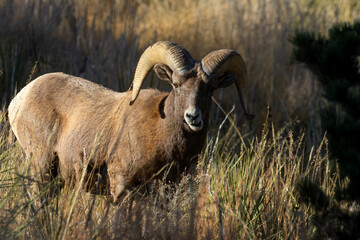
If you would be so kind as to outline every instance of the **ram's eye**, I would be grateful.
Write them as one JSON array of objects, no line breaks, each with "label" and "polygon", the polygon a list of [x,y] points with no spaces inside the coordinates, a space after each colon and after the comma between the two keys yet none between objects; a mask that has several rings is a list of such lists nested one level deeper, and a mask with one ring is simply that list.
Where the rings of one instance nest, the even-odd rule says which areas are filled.
[{"label": "ram's eye", "polygon": [[174,88],[178,88],[178,84],[177,83],[173,83]]}]

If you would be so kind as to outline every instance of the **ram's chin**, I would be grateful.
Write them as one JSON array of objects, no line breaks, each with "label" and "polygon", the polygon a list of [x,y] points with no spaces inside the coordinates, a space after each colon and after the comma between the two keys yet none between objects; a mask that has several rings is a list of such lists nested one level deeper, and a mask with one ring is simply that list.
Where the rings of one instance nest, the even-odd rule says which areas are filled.
[{"label": "ram's chin", "polygon": [[199,122],[194,124],[195,123],[191,124],[187,123],[187,124],[192,131],[196,132],[202,130],[204,125],[202,120],[200,121]]}]

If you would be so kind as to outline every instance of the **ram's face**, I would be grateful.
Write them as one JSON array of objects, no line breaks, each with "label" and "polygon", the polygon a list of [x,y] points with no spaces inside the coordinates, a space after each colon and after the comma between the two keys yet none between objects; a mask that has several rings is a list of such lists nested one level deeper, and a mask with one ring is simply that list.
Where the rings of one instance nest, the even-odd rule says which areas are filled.
[{"label": "ram's face", "polygon": [[179,112],[183,114],[184,122],[189,129],[193,131],[200,131],[204,126],[204,121],[209,117],[207,116],[211,102],[211,97],[214,89],[211,85],[203,72],[200,70],[198,71],[192,71],[188,73],[188,75],[183,77],[173,78],[173,90],[175,94],[176,98],[176,104],[179,108]]},{"label": "ram's face", "polygon": [[142,55],[137,66],[133,83],[132,99],[129,104],[132,105],[138,96],[140,89],[148,73],[153,69],[160,79],[170,82],[174,89],[170,94],[174,106],[167,106],[174,109],[172,113],[176,115],[176,121],[183,119],[184,125],[187,130],[197,132],[203,129],[206,125],[212,94],[214,89],[227,87],[235,83],[239,96],[241,105],[247,119],[253,119],[254,115],[248,113],[245,106],[242,93],[245,89],[245,85],[247,78],[247,73],[245,64],[240,54],[234,50],[228,49],[222,49],[209,53],[200,61],[195,61],[187,51],[186,49],[177,44],[167,41],[162,41],[149,46]]},{"label": "ram's face", "polygon": [[195,132],[202,130],[208,117],[208,113],[211,102],[211,98],[214,88],[211,84],[199,65],[197,65],[191,70],[183,74],[180,74],[176,72],[172,72],[166,65],[157,65],[154,70],[160,78],[168,80],[171,83],[175,97],[174,111],[183,116],[183,121],[186,129]]}]

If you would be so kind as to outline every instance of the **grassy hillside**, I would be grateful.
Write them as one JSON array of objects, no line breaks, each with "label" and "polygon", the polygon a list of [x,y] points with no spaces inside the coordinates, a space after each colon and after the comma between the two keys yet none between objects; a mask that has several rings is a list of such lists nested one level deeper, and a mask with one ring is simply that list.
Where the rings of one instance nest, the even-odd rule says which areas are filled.
[{"label": "grassy hillside", "polygon": [[[334,197],[335,186],[339,180],[336,172],[330,173],[326,137],[319,146],[314,146],[308,155],[304,150],[304,133],[296,138],[290,130],[285,128],[276,133],[271,126],[265,125],[261,137],[244,138],[232,125],[224,136],[216,134],[211,135],[198,164],[192,175],[184,176],[179,185],[169,185],[161,180],[156,194],[142,195],[140,189],[133,189],[118,207],[109,204],[106,197],[83,192],[80,187],[81,182],[74,187],[64,186],[50,203],[41,207],[35,203],[46,190],[36,196],[29,190],[31,184],[36,184],[29,175],[28,165],[18,144],[14,144],[3,113],[1,122],[0,189],[0,238],[5,239],[14,238],[25,239],[90,239],[94,238],[107,239],[212,239],[216,238],[229,239],[253,239],[260,238],[283,239],[305,239],[315,235],[321,235],[332,219],[324,222],[321,229],[312,220],[313,206],[303,203],[297,187],[305,177],[320,184],[321,189],[313,194],[320,196],[318,204],[322,204],[322,193],[331,198],[329,206],[338,204]],[[231,117],[228,121],[234,122]]]},{"label": "grassy hillside", "polygon": [[[147,1],[57,0],[53,1],[33,0],[24,2],[23,0],[0,0],[0,13],[2,17],[0,24],[0,100],[2,104],[8,104],[16,88],[21,88],[28,81],[46,72],[60,71],[81,76],[117,90],[127,90],[131,82],[139,56],[148,45],[159,40],[172,40],[187,48],[195,58],[200,59],[213,50],[223,48],[233,48],[242,54],[248,67],[249,77],[249,107],[257,116],[255,123],[259,127],[266,117],[268,105],[270,106],[272,119],[277,129],[285,124],[299,122],[299,126],[307,128],[313,143],[319,143],[322,137],[321,127],[316,115],[317,108],[321,101],[319,88],[314,81],[314,77],[301,65],[291,63],[291,46],[288,39],[295,29],[314,30],[324,32],[336,21],[352,21],[359,16],[360,4],[354,0],[331,1],[319,0],[274,1],[266,0],[237,1],[227,0],[191,1],[185,0],[175,1],[161,0]],[[223,90],[230,94],[216,93],[229,110],[236,98],[236,93],[233,88]],[[145,86],[166,88],[166,84],[155,81],[148,81]],[[240,123],[242,118],[239,110]]]},{"label": "grassy hillside", "polygon": [[[325,33],[332,24],[341,21],[353,21],[360,16],[360,2],[355,0],[276,0],[181,0],[177,1],[161,0],[116,1],[106,0],[0,0],[0,102],[2,106],[0,121],[0,239],[140,239],[302,239],[331,237],[336,228],[348,229],[344,221],[335,217],[359,212],[359,206],[353,203],[336,201],[335,188],[347,186],[346,180],[340,181],[336,167],[331,169],[326,135],[321,126],[318,110],[323,103],[322,90],[315,78],[303,65],[292,62],[289,37],[296,29],[313,30]],[[252,123],[245,121],[240,108],[230,115],[220,130],[220,124],[233,104],[239,102],[235,89],[231,87],[217,92],[211,113],[210,129],[205,147],[191,175],[185,176],[179,185],[170,185],[161,180],[156,194],[143,195],[141,189],[134,189],[119,207],[108,204],[107,197],[84,193],[79,185],[72,187],[65,185],[51,202],[41,208],[36,200],[42,196],[30,196],[29,187],[34,183],[29,173],[29,165],[9,128],[6,116],[6,107],[16,92],[42,73],[60,71],[80,76],[119,91],[126,91],[130,86],[138,59],[147,45],[160,40],[172,40],[185,47],[198,60],[214,49],[233,48],[243,55],[249,74],[248,107],[257,117]],[[144,86],[168,89],[167,84],[159,81],[152,74]],[[311,182],[318,183],[320,187],[312,186]],[[301,189],[309,189],[306,194]]]}]

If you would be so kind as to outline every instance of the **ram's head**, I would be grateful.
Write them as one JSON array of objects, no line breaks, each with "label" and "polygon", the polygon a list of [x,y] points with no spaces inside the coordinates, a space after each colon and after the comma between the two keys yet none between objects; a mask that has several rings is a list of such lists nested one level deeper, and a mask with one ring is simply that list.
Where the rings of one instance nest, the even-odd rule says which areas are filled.
[{"label": "ram's head", "polygon": [[240,54],[233,50],[227,49],[218,50],[210,53],[200,61],[195,61],[187,51],[183,47],[171,42],[165,41],[163,42],[158,42],[147,48],[139,60],[134,79],[131,105],[134,103],[140,91],[141,86],[148,74],[153,68],[159,78],[169,82],[174,88],[168,97],[174,97],[174,114],[181,114],[184,120],[185,128],[191,131],[198,131],[202,130],[208,116],[209,108],[211,104],[211,97],[215,89],[227,87],[234,83],[237,89],[241,105],[247,119],[251,119],[255,116],[248,113],[245,107],[243,93],[247,79],[247,72],[245,64]]}]

